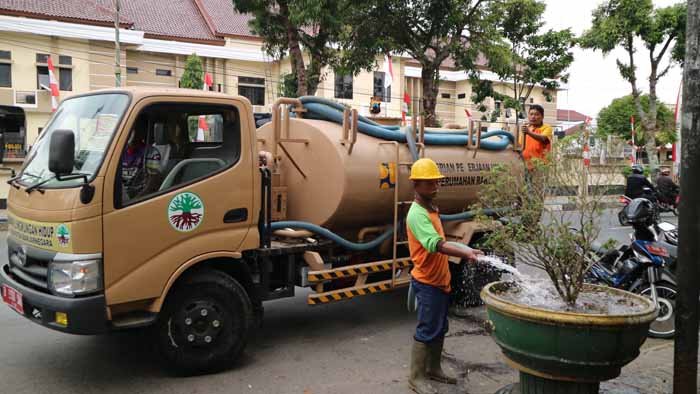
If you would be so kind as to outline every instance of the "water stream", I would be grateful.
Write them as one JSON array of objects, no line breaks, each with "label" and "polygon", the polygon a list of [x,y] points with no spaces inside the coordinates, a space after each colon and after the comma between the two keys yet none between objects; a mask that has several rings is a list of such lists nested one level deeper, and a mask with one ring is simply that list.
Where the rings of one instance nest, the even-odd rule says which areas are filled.
[{"label": "water stream", "polygon": [[503,262],[501,258],[494,256],[479,256],[478,262],[488,264],[494,268],[511,275],[512,279],[507,285],[500,289],[498,295],[510,301],[520,304],[556,311],[602,314],[628,314],[642,311],[646,308],[645,304],[633,298],[599,289],[592,291],[581,292],[575,305],[570,305],[563,301],[549,278],[536,278],[522,273],[516,268]]}]

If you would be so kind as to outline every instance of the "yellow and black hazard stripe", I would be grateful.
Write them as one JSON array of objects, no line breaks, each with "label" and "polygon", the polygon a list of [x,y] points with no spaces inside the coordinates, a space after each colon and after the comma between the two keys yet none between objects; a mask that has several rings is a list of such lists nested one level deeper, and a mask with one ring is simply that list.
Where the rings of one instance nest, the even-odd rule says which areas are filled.
[{"label": "yellow and black hazard stripe", "polygon": [[338,290],[324,293],[308,295],[308,304],[313,305],[333,302],[360,296],[381,292],[387,291],[391,289],[391,284],[389,280],[388,282],[382,282],[375,285],[370,284],[359,288],[344,290]]},{"label": "yellow and black hazard stripe", "polygon": [[[330,280],[347,277],[357,276],[363,274],[387,271],[392,269],[392,262],[383,262],[372,265],[362,266],[343,267],[336,269],[324,271],[315,271],[309,272],[307,280],[311,283],[320,282],[326,280]],[[396,268],[404,268],[410,265],[411,263],[410,259],[404,259],[396,261]]]}]

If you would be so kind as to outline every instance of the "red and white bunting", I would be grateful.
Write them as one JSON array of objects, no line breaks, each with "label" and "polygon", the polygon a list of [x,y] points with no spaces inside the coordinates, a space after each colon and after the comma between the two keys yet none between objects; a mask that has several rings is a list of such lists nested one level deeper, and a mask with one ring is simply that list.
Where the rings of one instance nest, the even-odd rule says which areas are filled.
[{"label": "red and white bunting", "polygon": [[410,103],[411,105],[411,99],[408,93],[409,92],[404,92],[404,94],[402,106],[402,121],[405,126],[406,122],[406,113],[407,115],[409,108]]},{"label": "red and white bunting", "polygon": [[590,153],[588,144],[586,143],[583,148],[583,163],[585,167],[590,167]]},{"label": "red and white bunting", "polygon": [[55,69],[51,58],[49,55],[48,59],[49,83],[50,92],[51,94],[52,112],[55,112],[58,106],[59,93],[59,89],[57,80],[55,76]]}]

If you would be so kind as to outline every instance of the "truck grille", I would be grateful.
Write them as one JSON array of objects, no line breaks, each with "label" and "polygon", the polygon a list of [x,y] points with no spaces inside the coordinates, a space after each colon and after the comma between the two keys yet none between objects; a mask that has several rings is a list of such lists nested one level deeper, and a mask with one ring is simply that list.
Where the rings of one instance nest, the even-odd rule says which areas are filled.
[{"label": "truck grille", "polygon": [[16,280],[24,285],[44,292],[48,292],[48,261],[44,261],[32,258],[28,256],[20,256],[21,251],[10,254],[9,263],[9,271]]}]

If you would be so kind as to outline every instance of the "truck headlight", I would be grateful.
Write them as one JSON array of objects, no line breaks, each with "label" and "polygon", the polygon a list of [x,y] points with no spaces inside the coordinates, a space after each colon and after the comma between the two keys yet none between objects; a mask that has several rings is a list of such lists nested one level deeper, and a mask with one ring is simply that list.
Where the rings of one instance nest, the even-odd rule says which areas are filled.
[{"label": "truck headlight", "polygon": [[103,281],[102,278],[101,259],[67,262],[52,262],[49,264],[48,281],[49,287],[52,292],[63,295],[82,295],[95,292],[101,290]]}]

